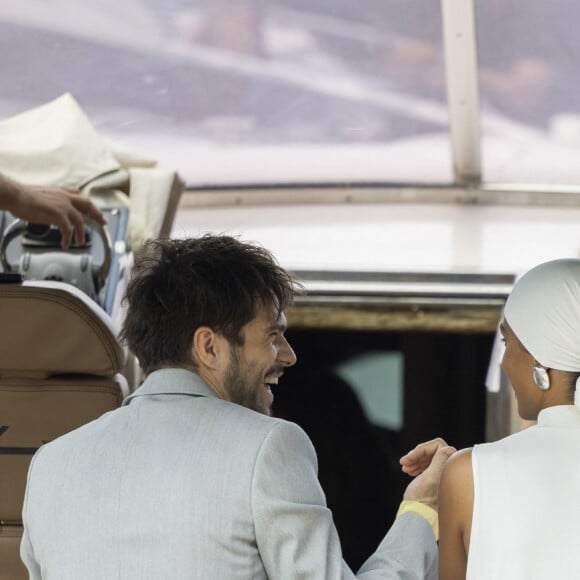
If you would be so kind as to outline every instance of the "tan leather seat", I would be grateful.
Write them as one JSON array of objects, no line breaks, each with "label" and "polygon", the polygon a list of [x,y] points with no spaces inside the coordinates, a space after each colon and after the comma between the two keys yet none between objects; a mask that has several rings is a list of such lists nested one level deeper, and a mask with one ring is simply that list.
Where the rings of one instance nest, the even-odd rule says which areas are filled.
[{"label": "tan leather seat", "polygon": [[127,383],[119,373],[124,363],[124,352],[117,339],[117,334],[109,316],[93,301],[73,286],[57,282],[26,282],[22,284],[0,284],[0,580],[17,580],[29,578],[19,556],[19,547],[22,530],[21,514],[28,466],[35,450],[44,443],[80,426],[119,406],[128,393]]}]

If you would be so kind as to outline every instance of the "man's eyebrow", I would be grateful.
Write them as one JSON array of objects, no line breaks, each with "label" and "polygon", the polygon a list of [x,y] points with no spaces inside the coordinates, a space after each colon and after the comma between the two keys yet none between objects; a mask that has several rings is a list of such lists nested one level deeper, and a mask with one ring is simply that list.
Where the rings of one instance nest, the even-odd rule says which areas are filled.
[{"label": "man's eyebrow", "polygon": [[502,321],[499,326],[499,329],[502,334],[505,333],[506,328],[504,322]]},{"label": "man's eyebrow", "polygon": [[277,321],[269,326],[268,325],[267,332],[269,332],[278,331],[283,332],[288,329],[287,328],[287,324],[282,322]]}]

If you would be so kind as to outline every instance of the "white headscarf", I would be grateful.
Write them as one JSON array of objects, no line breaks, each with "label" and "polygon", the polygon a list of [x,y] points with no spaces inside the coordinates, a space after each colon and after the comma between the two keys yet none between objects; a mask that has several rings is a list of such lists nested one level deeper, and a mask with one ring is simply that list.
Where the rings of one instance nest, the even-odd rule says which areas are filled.
[{"label": "white headscarf", "polygon": [[[580,372],[580,259],[560,259],[538,265],[522,276],[516,283],[507,300],[504,311],[505,319],[522,344],[542,366],[565,371]],[[575,403],[580,408],[580,381],[577,381]]]}]

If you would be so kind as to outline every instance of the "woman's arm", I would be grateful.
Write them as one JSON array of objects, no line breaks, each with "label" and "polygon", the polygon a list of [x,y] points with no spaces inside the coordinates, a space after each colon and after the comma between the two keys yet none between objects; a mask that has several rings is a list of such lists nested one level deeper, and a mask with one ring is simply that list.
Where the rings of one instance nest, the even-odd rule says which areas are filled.
[{"label": "woman's arm", "polygon": [[473,477],[471,455],[471,449],[465,449],[456,453],[446,464],[441,481],[439,496],[439,529],[440,533],[439,548],[439,572],[440,580],[465,580],[473,509]]}]

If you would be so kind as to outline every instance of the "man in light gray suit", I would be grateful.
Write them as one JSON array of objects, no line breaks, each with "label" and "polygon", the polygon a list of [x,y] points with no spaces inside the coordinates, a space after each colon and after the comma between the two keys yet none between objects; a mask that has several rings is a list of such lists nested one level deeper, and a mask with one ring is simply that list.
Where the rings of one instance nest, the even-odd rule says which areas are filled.
[{"label": "man in light gray suit", "polygon": [[205,236],[198,239],[152,241],[138,257],[127,291],[128,308],[122,335],[148,375],[141,387],[125,401],[124,406],[42,447],[33,458],[29,472],[23,516],[25,529],[20,552],[32,580],[321,580],[395,578],[416,579],[437,578],[436,539],[431,525],[442,466],[451,451],[439,440],[411,452],[404,468],[413,474],[422,470],[436,454],[430,466],[409,485],[400,513],[387,536],[355,576],[342,559],[339,539],[317,478],[317,459],[310,440],[297,425],[269,416],[273,398],[270,385],[276,384],[286,368],[297,360],[285,337],[285,310],[291,302],[296,288],[291,278],[264,249],[224,236]]}]

